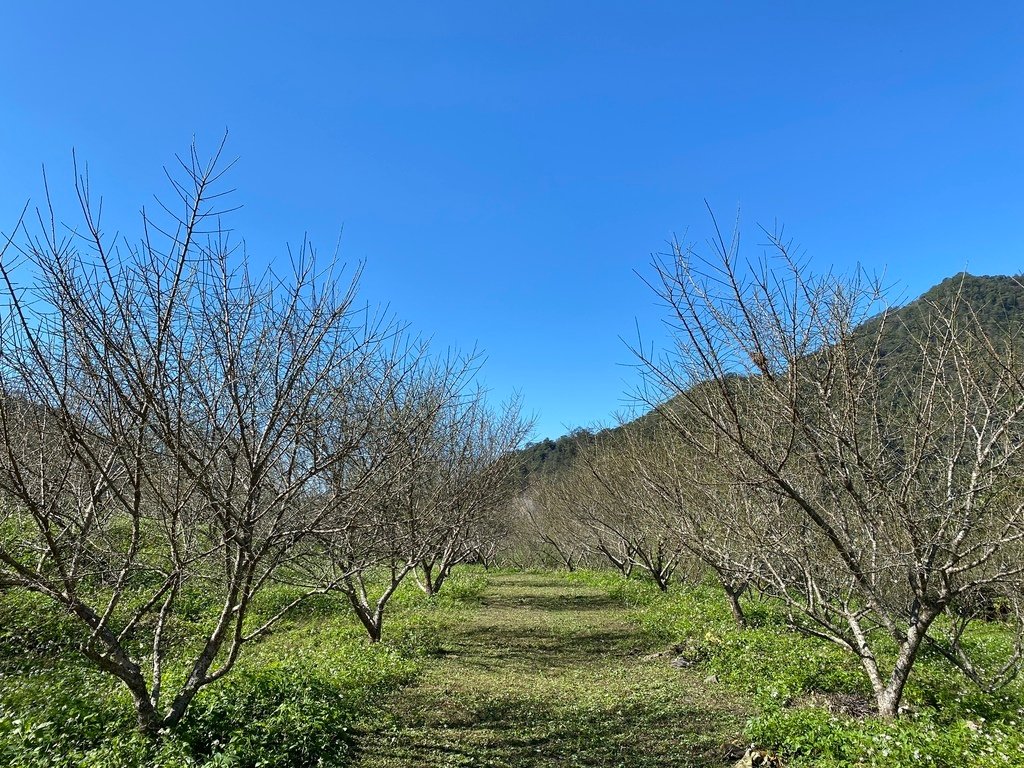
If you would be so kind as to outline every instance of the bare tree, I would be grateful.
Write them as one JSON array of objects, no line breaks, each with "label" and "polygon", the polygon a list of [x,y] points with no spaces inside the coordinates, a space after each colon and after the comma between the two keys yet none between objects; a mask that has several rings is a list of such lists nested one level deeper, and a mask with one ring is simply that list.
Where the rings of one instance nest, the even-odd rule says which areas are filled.
[{"label": "bare tree", "polygon": [[[505,502],[515,467],[512,454],[527,429],[514,403],[497,415],[488,408],[482,391],[471,385],[480,363],[478,354],[432,357],[424,343],[404,343],[397,336],[362,399],[367,428],[356,451],[348,451],[344,442],[340,446],[345,456],[332,466],[327,490],[329,512],[320,518],[311,544],[292,564],[289,579],[308,588],[325,587],[345,595],[373,643],[381,640],[387,604],[407,577],[415,573],[424,591],[431,595],[441,587],[455,565],[468,559],[481,538],[486,517]],[[333,454],[329,440],[319,448],[325,455]],[[337,430],[340,437],[352,431]]]},{"label": "bare tree", "polygon": [[[812,275],[792,257],[788,244],[772,234],[769,245],[777,258],[744,263],[738,255],[738,240],[715,239],[713,257],[705,259],[682,246],[655,261],[653,287],[670,312],[673,346],[660,355],[635,347],[649,379],[644,396],[672,425],[681,441],[724,469],[754,496],[767,516],[763,584],[789,605],[799,628],[840,645],[858,658],[874,691],[880,716],[895,717],[905,685],[923,643],[930,637],[977,680],[984,677],[960,640],[971,611],[955,611],[982,590],[1019,595],[1024,511],[1019,488],[1024,382],[1017,348],[988,336],[960,294],[927,312],[921,328],[908,329],[916,370],[886,366],[882,353],[892,320],[875,281]],[[996,684],[1015,674],[1018,651],[987,682]],[[951,633],[935,623],[942,614],[960,616]],[[881,650],[895,642],[894,655]]]},{"label": "bare tree", "polygon": [[[370,385],[361,392],[358,409],[368,427],[361,435],[357,450],[348,451],[346,441],[352,430],[335,429],[318,448],[326,455],[341,454],[330,470],[324,491],[328,512],[320,518],[314,536],[288,572],[292,582],[310,589],[327,584],[329,590],[344,594],[373,643],[382,638],[386,606],[408,574],[417,566],[427,544],[422,530],[423,507],[434,503],[423,479],[431,460],[432,432],[450,394],[452,385],[469,363],[452,357],[445,363],[430,359],[426,345],[398,334],[376,362]],[[346,413],[343,422],[352,420]]]},{"label": "bare tree", "polygon": [[[321,490],[325,473],[357,447],[357,441],[340,442],[330,456],[311,449],[314,434],[330,425],[334,408],[355,390],[381,330],[355,304],[356,276],[344,279],[335,263],[319,264],[307,243],[292,256],[288,276],[252,273],[243,246],[231,246],[220,221],[223,196],[214,189],[226,169],[219,150],[205,163],[194,149],[168,177],[177,198],[164,207],[166,224],[142,211],[143,237],[136,244],[105,236],[86,176],[75,176],[83,223],[65,228],[51,208],[40,213],[35,228],[21,223],[0,253],[4,306],[0,338],[0,586],[42,593],[67,610],[83,627],[81,651],[98,668],[120,680],[131,691],[140,728],[149,735],[177,725],[197,692],[230,672],[245,644],[268,630],[281,613],[258,625],[249,623],[251,603],[329,511]],[[213,599],[212,615],[199,646],[187,649],[169,641],[178,628],[180,597],[195,590]],[[182,678],[164,674],[170,658],[187,670]]]},{"label": "bare tree", "polygon": [[636,480],[640,492],[653,497],[646,503],[648,508],[661,515],[661,527],[674,532],[673,541],[711,571],[722,588],[737,626],[744,627],[746,623],[741,598],[755,579],[764,543],[760,534],[767,520],[755,498],[718,469],[719,462],[710,462],[679,439],[676,430],[655,412],[623,431],[630,471]]},{"label": "bare tree", "polygon": [[468,561],[475,555],[474,546],[493,523],[494,515],[507,504],[514,492],[518,467],[516,453],[532,426],[522,418],[518,398],[506,403],[497,412],[488,406],[485,390],[478,388],[461,388],[442,411],[434,432],[433,467],[426,481],[433,490],[433,503],[423,521],[425,545],[416,576],[422,590],[431,596],[439,591],[455,565]]},{"label": "bare tree", "polygon": [[576,513],[579,502],[574,481],[565,474],[537,479],[520,498],[517,505],[518,528],[522,529],[529,540],[529,549],[536,551],[532,554],[544,565],[554,564],[571,572],[579,568],[593,548],[590,527],[584,524]]},{"label": "bare tree", "polygon": [[596,438],[580,449],[576,477],[577,515],[590,529],[597,550],[626,576],[636,569],[648,574],[661,591],[667,591],[684,552],[676,521],[677,510],[672,500],[653,490],[643,475],[635,470],[638,463],[649,466],[650,446],[637,439],[630,425],[624,425],[614,438]]}]

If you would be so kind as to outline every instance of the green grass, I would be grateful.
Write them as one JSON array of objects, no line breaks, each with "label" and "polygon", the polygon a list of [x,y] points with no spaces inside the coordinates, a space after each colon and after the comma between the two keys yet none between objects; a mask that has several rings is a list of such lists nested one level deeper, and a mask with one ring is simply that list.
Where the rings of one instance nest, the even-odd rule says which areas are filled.
[{"label": "green grass", "polygon": [[[247,647],[235,668],[223,680],[200,691],[180,727],[154,745],[136,734],[130,697],[119,683],[98,672],[73,649],[79,631],[71,620],[39,595],[10,593],[0,595],[0,764],[30,768],[161,766],[168,768],[343,766],[351,764],[353,752],[353,724],[385,694],[413,680],[447,625],[456,622],[486,583],[472,573],[454,575],[449,594],[429,600],[411,583],[394,600],[384,643],[371,647],[341,596],[323,596],[304,604],[263,640]],[[209,607],[197,594],[194,607],[178,625],[184,647],[206,630]],[[254,619],[288,603],[294,594],[286,588],[276,588],[261,594]],[[180,665],[168,674],[180,676],[185,672]]]},{"label": "green grass", "polygon": [[[873,706],[869,686],[855,659],[834,645],[799,634],[787,627],[784,615],[769,602],[748,603],[749,630],[737,631],[720,590],[709,587],[678,588],[666,596],[645,582],[592,573],[576,575],[575,580],[598,587],[632,609],[632,619],[646,637],[670,646],[676,654],[753,701],[757,712],[746,725],[746,739],[784,756],[787,766],[874,766],[888,768],[925,766],[989,768],[1024,764],[1024,687],[1018,682],[996,694],[986,694],[973,686],[934,652],[922,651],[903,699],[909,711],[894,723],[869,716]],[[979,626],[974,641],[996,647],[1005,645],[1005,630],[996,625]]]},{"label": "green grass", "polygon": [[[725,746],[754,742],[783,756],[786,766],[926,766],[982,768],[1024,764],[1024,694],[1020,683],[992,697],[974,689],[932,652],[922,655],[905,697],[912,711],[896,723],[863,716],[871,698],[858,664],[840,649],[789,630],[782,614],[769,602],[747,604],[751,629],[736,631],[722,595],[710,587],[680,588],[664,595],[651,584],[608,573],[492,572],[461,568],[436,598],[427,598],[410,583],[392,601],[382,644],[371,647],[343,600],[321,596],[291,614],[274,633],[248,649],[232,674],[199,694],[181,728],[154,745],[135,735],[130,701],[121,687],[93,669],[73,651],[75,624],[36,595],[0,594],[0,765],[41,768],[153,766],[159,768],[295,768],[313,766],[388,768],[563,766],[726,766]],[[179,627],[183,640],[205,628],[209,606],[196,594],[194,608]],[[268,616],[292,598],[286,587],[264,593],[255,611]],[[973,640],[999,654],[1004,638],[998,625],[988,625]]]},{"label": "green grass", "polygon": [[748,714],[738,697],[703,682],[701,674],[673,669],[664,659],[647,659],[655,644],[628,622],[628,609],[604,590],[568,580],[560,574],[505,574],[491,576],[491,584],[466,622],[451,628],[437,654],[414,684],[392,694],[374,716],[366,719],[357,746],[361,768],[397,768],[401,766],[632,766],[722,766],[722,745],[738,735]]}]

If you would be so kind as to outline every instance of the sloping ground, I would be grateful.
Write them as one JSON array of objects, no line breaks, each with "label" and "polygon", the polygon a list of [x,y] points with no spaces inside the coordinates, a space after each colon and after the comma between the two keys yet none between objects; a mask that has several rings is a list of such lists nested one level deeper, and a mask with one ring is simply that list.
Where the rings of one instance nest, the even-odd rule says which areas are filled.
[{"label": "sloping ground", "polygon": [[632,768],[728,765],[722,745],[738,736],[746,715],[740,702],[702,680],[700,673],[672,668],[664,658],[644,659],[651,652],[628,623],[625,608],[598,590],[551,575],[511,574],[493,576],[477,610],[463,626],[452,627],[437,658],[429,660],[417,683],[398,691],[385,703],[384,712],[359,736],[357,765],[367,768],[426,768],[445,766],[628,766]]}]

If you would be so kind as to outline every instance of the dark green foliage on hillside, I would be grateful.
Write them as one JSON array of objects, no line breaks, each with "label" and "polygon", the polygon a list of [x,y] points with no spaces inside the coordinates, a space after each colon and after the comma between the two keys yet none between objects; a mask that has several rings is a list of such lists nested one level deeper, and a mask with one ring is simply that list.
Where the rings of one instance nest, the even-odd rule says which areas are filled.
[{"label": "dark green foliage on hillside", "polygon": [[581,445],[593,436],[588,430],[581,429],[553,440],[547,438],[539,442],[530,444],[520,452],[520,462],[519,467],[521,486],[525,487],[531,480],[539,477],[555,475],[571,466],[579,452]]},{"label": "dark green foliage on hillside", "polygon": [[[909,374],[920,369],[915,338],[924,332],[930,315],[937,311],[947,310],[958,294],[962,305],[961,313],[969,311],[974,313],[980,326],[993,340],[1013,342],[1020,338],[1021,327],[1024,322],[1024,276],[972,276],[964,272],[944,280],[913,301],[889,313],[879,353],[883,373]],[[861,332],[863,337],[870,338],[877,330],[879,318],[865,324]]]},{"label": "dark green foliage on hillside", "polygon": [[625,425],[593,431],[585,428],[579,428],[554,440],[548,439],[530,444],[519,452],[519,465],[520,487],[524,488],[536,479],[556,476],[572,467],[583,448],[597,444],[607,446],[613,443],[624,428],[643,423],[645,416],[635,421]]},{"label": "dark green foliage on hillside", "polygon": [[1008,276],[973,276],[966,273],[961,273],[943,281],[928,291],[918,300],[901,309],[904,314],[917,311],[928,302],[941,304],[947,302],[959,290],[962,297],[972,308],[986,328],[1007,327],[1011,324],[1019,324],[1024,310],[1024,275]]}]

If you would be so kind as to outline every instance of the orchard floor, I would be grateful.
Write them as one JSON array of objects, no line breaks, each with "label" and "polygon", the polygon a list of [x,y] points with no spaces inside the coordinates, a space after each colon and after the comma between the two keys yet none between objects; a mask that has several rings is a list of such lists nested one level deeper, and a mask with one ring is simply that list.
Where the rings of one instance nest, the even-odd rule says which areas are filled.
[{"label": "orchard floor", "polygon": [[546,574],[493,574],[477,608],[460,626],[452,626],[436,657],[426,660],[424,672],[415,683],[394,693],[359,735],[355,764],[364,768],[431,768],[445,766],[517,767],[524,766],[620,766],[634,768],[729,765],[722,746],[738,738],[747,715],[742,701],[703,679],[701,672],[673,668],[666,657],[645,658],[658,649],[645,644],[628,621],[627,609],[598,589]]}]

